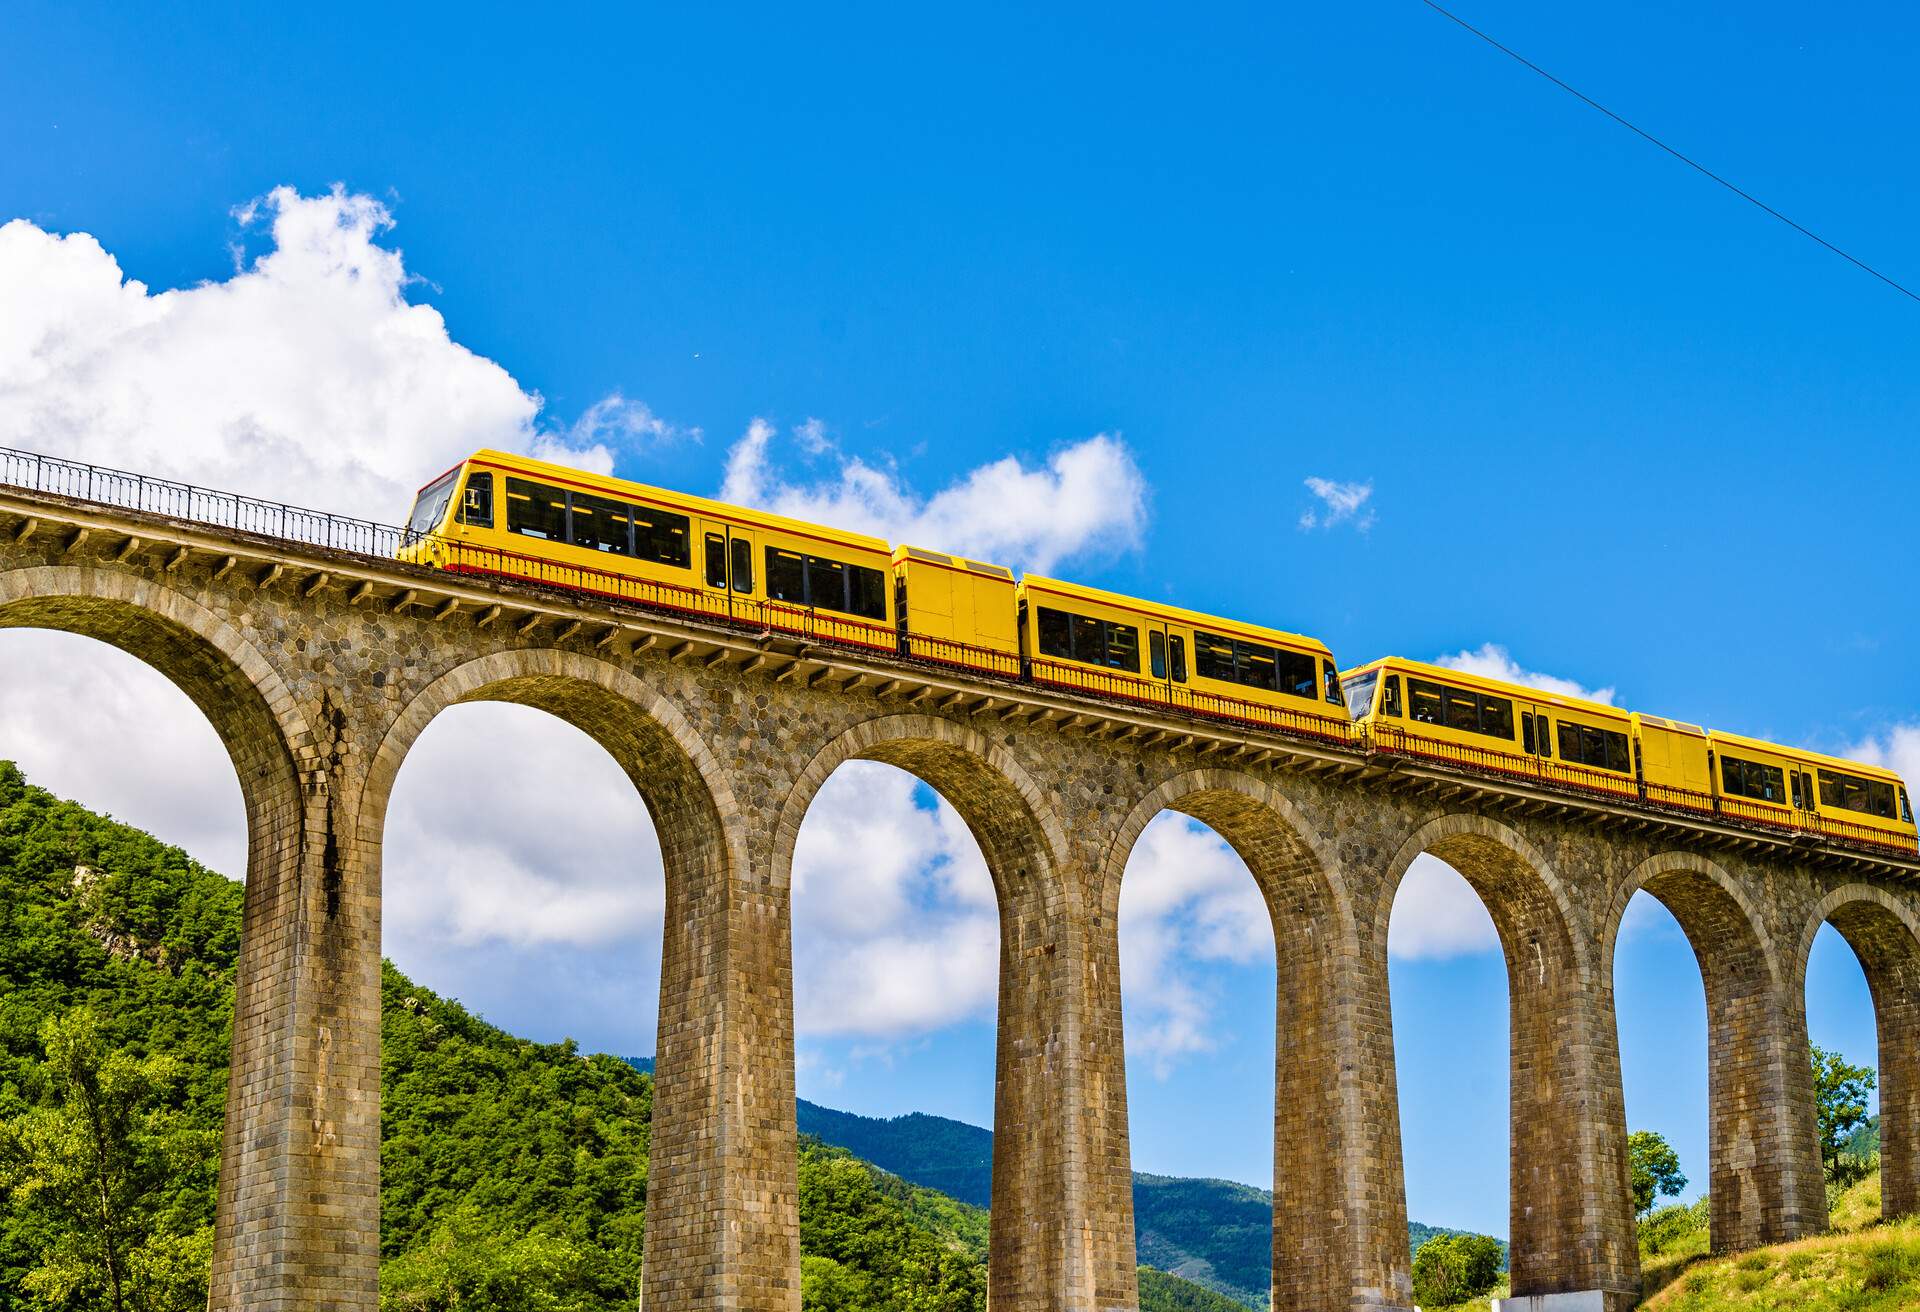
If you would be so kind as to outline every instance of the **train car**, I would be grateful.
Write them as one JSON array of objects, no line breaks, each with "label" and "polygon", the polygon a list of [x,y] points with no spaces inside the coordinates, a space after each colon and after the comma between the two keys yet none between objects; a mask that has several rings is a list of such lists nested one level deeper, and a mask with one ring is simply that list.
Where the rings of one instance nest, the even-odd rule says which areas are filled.
[{"label": "train car", "polygon": [[896,547],[892,557],[903,652],[911,657],[1016,678],[1021,671],[1017,613],[1017,586],[1012,572],[1007,567],[917,547]]},{"label": "train car", "polygon": [[1841,840],[1909,852],[1916,851],[1916,829],[1912,805],[1904,782],[1891,770],[1713,730],[1709,735],[1713,785],[1720,813],[1752,823],[1802,830]]},{"label": "train car", "polygon": [[[1371,748],[1520,777],[1534,778],[1621,798],[1639,798],[1643,763],[1636,754],[1634,717],[1621,709],[1426,663],[1389,656],[1343,673],[1339,679],[1350,710]],[[1672,782],[1663,775],[1654,781],[1663,786]]]},{"label": "train car", "polygon": [[519,456],[484,449],[425,486],[417,497],[399,557],[450,571],[501,575],[891,652],[899,649],[892,552],[885,541]]},{"label": "train car", "polygon": [[1707,815],[1715,810],[1710,741],[1707,731],[1698,725],[1640,713],[1633,713],[1634,739],[1642,762],[1644,799],[1652,805]]},{"label": "train car", "polygon": [[1017,590],[1022,651],[1028,676],[1034,683],[1170,707],[1195,714],[1346,743],[1352,739],[1349,718],[1330,650],[1317,640],[1292,633],[1253,626],[1039,576],[1026,575]]}]

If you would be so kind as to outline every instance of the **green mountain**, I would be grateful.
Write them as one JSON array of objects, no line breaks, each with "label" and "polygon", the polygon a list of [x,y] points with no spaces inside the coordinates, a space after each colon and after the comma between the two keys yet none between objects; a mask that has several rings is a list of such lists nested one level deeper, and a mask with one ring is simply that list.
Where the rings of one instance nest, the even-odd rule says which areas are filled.
[{"label": "green mountain", "polygon": [[[84,1234],[47,1190],[46,1129],[60,1115],[62,1081],[42,1045],[49,1019],[93,1015],[107,1064],[142,1059],[131,1143],[166,1146],[174,1156],[138,1159],[154,1178],[135,1217],[176,1278],[146,1300],[152,1312],[190,1312],[204,1305],[242,889],[173,848],[29,785],[11,763],[0,762],[0,1263],[0,1306],[95,1312],[108,1306],[104,1282],[81,1256],[68,1264],[68,1292],[33,1302],[26,1282]],[[632,1306],[641,1267],[652,1091],[650,1074],[623,1060],[515,1038],[385,965],[383,973],[382,1308],[435,1312],[450,1308],[611,1312]],[[809,1136],[799,1156],[804,1300],[809,1312],[983,1312],[987,1213]],[[1193,1285],[1170,1284],[1142,1303],[1149,1312],[1208,1306]]]},{"label": "green mountain", "polygon": [[[1137,1255],[1142,1264],[1192,1281],[1256,1310],[1266,1308],[1271,1260],[1271,1193],[1231,1181],[1134,1174]],[[870,1118],[799,1101],[798,1120],[801,1132],[847,1149],[883,1169],[981,1207],[989,1202],[993,1132],[959,1121],[917,1113],[888,1119]],[[1410,1253],[1431,1237],[1461,1231],[1409,1222]]]}]

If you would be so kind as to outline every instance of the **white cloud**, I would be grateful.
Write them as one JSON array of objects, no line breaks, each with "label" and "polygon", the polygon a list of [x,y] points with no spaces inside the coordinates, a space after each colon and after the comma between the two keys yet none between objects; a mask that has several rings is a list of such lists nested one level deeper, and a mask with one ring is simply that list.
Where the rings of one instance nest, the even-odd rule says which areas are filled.
[{"label": "white cloud", "polygon": [[0,436],[10,445],[389,522],[401,520],[421,482],[482,445],[525,450],[585,467],[610,469],[615,446],[672,432],[640,404],[611,394],[564,431],[542,423],[540,396],[522,389],[503,367],[454,342],[439,311],[405,300],[411,277],[400,253],[377,243],[393,219],[380,201],[340,189],[309,198],[283,186],[235,213],[242,229],[270,223],[272,249],[226,280],[157,293],[123,273],[115,258],[89,234],[54,235],[23,219],[0,225]]},{"label": "white cloud", "polygon": [[1404,960],[1441,960],[1500,949],[1497,932],[1484,905],[1463,876],[1439,859],[1424,853],[1414,859],[1396,893],[1389,926],[1389,955]]},{"label": "white cloud", "polygon": [[920,497],[894,472],[836,452],[817,419],[802,424],[795,435],[808,457],[833,459],[838,466],[833,476],[812,481],[790,479],[776,468],[770,452],[778,431],[767,421],[756,417],[730,452],[719,499],[886,538],[1043,572],[1074,556],[1137,547],[1146,521],[1146,485],[1128,448],[1116,437],[1102,433],[1056,450],[1042,468],[1029,468],[1013,455],[979,466],[929,498]]},{"label": "white cloud", "polygon": [[119,819],[180,847],[213,870],[237,879],[245,873],[246,835],[244,805],[234,768],[210,723],[179,689],[146,663],[88,638],[46,630],[0,630],[0,759],[15,760],[31,782]]},{"label": "white cloud", "polygon": [[1920,784],[1920,724],[1907,723],[1893,726],[1882,734],[1870,737],[1852,746],[1846,753],[1849,758],[1893,769],[1908,784],[1910,792]]},{"label": "white cloud", "polygon": [[1476,649],[1435,657],[1435,663],[1441,666],[1570,697],[1611,705],[1617,693],[1613,686],[1590,689],[1568,679],[1525,669],[1514,661],[1505,646],[1489,642]]},{"label": "white cloud", "polygon": [[[412,945],[450,938],[455,944],[554,944],[591,948],[622,940],[643,940],[657,954],[665,905],[661,850],[653,826],[634,785],[609,755],[582,732],[541,711],[514,704],[480,703],[452,706],[429,725],[412,748],[394,785],[384,846],[383,929],[391,955],[404,956]],[[512,770],[474,768],[486,761],[513,762]],[[564,785],[529,787],[528,780],[564,780]]]},{"label": "white cloud", "polygon": [[797,835],[793,869],[793,906],[796,1031],[809,1036],[852,1035],[894,1038],[993,1015],[997,995],[999,949],[996,898],[983,858],[963,820],[938,796],[928,801],[916,777],[880,763],[851,761],[833,773],[816,796]]},{"label": "white cloud", "polygon": [[1130,1055],[1148,1060],[1157,1078],[1166,1079],[1183,1056],[1214,1051],[1223,1040],[1216,1027],[1218,1001],[1207,965],[1221,963],[1245,964],[1272,959],[1274,941],[1265,902],[1243,861],[1217,833],[1189,817],[1168,813],[1157,817],[1142,833],[1128,861],[1121,888],[1119,932],[1127,1048]]},{"label": "white cloud", "polygon": [[1351,523],[1356,530],[1365,533],[1375,523],[1375,511],[1367,505],[1374,491],[1372,481],[1347,483],[1309,476],[1303,483],[1321,504],[1310,507],[1301,514],[1297,525],[1303,532],[1318,528],[1330,529],[1343,523]]}]

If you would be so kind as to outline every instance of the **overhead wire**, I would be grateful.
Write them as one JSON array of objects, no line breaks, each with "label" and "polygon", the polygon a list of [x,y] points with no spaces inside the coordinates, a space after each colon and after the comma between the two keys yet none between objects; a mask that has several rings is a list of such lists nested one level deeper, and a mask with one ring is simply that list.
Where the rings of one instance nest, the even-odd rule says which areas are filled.
[{"label": "overhead wire", "polygon": [[1920,301],[1920,294],[1827,240],[1709,168],[1613,111],[1433,0],[1420,0],[1426,6],[1546,80],[1785,225],[1912,300]]}]

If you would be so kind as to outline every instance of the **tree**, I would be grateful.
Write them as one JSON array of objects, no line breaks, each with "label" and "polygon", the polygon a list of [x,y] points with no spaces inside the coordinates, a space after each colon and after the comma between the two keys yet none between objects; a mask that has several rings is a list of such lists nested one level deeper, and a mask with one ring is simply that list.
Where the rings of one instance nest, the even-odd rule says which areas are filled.
[{"label": "tree", "polygon": [[188,1312],[204,1307],[213,1234],[208,1225],[182,1225],[176,1202],[190,1178],[212,1167],[218,1136],[194,1127],[169,1100],[181,1073],[173,1060],[107,1049],[93,1013],[83,1007],[47,1021],[40,1034],[47,1057],[37,1073],[41,1101],[0,1127],[0,1188],[10,1195],[10,1206],[46,1239],[23,1287],[55,1306],[128,1312]]},{"label": "tree", "polygon": [[1823,1164],[1830,1175],[1838,1164],[1843,1145],[1868,1119],[1867,1098],[1877,1084],[1873,1069],[1849,1065],[1840,1054],[1809,1044],[1818,1117],[1819,1135]]},{"label": "tree", "polygon": [[1422,1307],[1445,1307],[1461,1303],[1489,1292],[1498,1281],[1501,1255],[1499,1242],[1481,1234],[1443,1234],[1428,1240],[1414,1256],[1413,1281],[1415,1299]]},{"label": "tree", "polygon": [[1627,1137],[1632,1197],[1636,1216],[1644,1218],[1651,1210],[1660,1196],[1677,1196],[1687,1186],[1687,1179],[1681,1171],[1678,1156],[1661,1134],[1648,1131],[1634,1131]]}]

